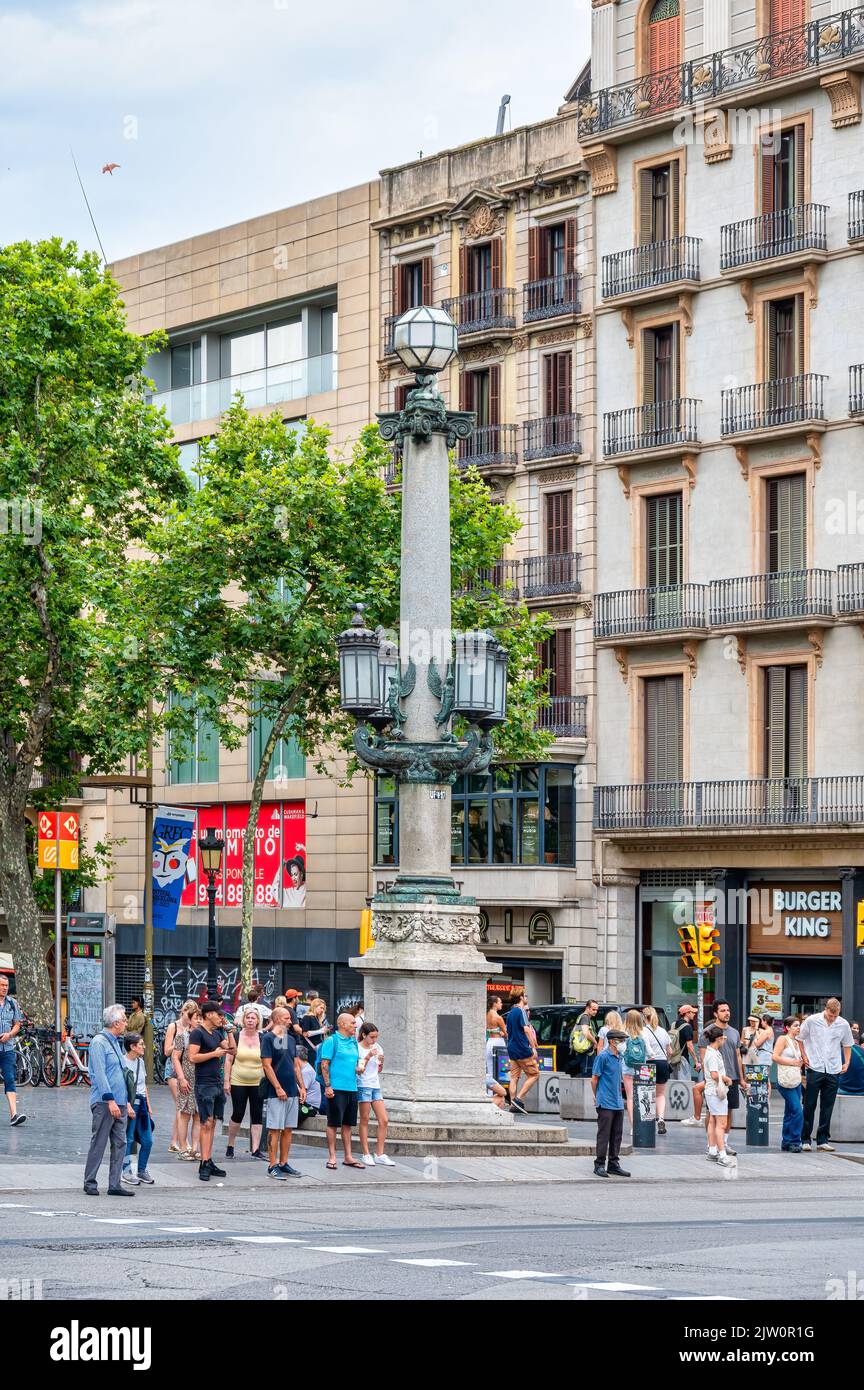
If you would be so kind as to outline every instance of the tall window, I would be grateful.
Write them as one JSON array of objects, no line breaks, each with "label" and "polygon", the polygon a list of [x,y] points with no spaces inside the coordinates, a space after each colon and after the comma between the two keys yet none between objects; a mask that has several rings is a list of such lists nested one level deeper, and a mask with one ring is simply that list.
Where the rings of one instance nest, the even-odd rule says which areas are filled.
[{"label": "tall window", "polygon": [[501,238],[495,238],[490,241],[460,248],[460,294],[476,294],[500,288],[502,284],[502,271],[503,243]]},{"label": "tall window", "polygon": [[682,493],[676,492],[646,498],[646,583],[649,588],[681,585],[683,577]]},{"label": "tall window", "polygon": [[677,159],[649,168],[639,170],[638,193],[638,228],[639,244],[644,246],[669,240],[679,234],[679,163]]},{"label": "tall window", "polygon": [[431,257],[425,257],[417,261],[398,264],[393,267],[393,313],[398,316],[410,309],[424,304],[432,305],[432,275],[433,263]]},{"label": "tall window", "polygon": [[572,492],[568,491],[547,493],[544,500],[546,554],[551,555],[564,555],[572,552]]},{"label": "tall window", "polygon": [[543,393],[546,417],[568,415],[572,412],[572,354],[568,351],[551,353],[543,359],[544,389]]},{"label": "tall window", "polygon": [[767,552],[768,570],[773,573],[803,569],[806,565],[807,537],[806,522],[806,476],[802,473],[767,479]]},{"label": "tall window", "polygon": [[805,201],[806,192],[805,185],[806,128],[803,123],[776,133],[772,132],[763,135],[761,150],[761,210],[762,214],[783,212],[801,206]]},{"label": "tall window", "polygon": [[476,429],[483,429],[500,424],[500,367],[496,365],[486,369],[462,373],[460,385],[461,409],[474,412],[476,416]]},{"label": "tall window", "polygon": [[803,295],[796,295],[788,298],[770,301],[765,305],[766,321],[766,379],[773,381],[790,377],[803,373],[805,369],[805,347],[804,334],[805,316]]},{"label": "tall window", "polygon": [[649,17],[647,39],[646,69],[652,80],[649,85],[647,98],[653,110],[663,110],[676,105],[680,98],[680,78],[677,70],[681,60],[680,9],[679,0],[656,0]]},{"label": "tall window", "polygon": [[571,681],[572,659],[572,633],[570,628],[558,628],[539,645],[539,670],[548,672],[548,693],[551,699],[570,697],[572,690]]},{"label": "tall window", "polygon": [[[213,782],[219,779],[219,743],[217,733],[211,722],[196,712],[194,733],[191,744],[184,744],[181,751],[180,742],[176,735],[168,735],[168,771],[170,784]],[[191,696],[172,696],[171,705],[191,711],[195,704]]]},{"label": "tall window", "polygon": [[803,27],[807,18],[807,0],[770,0],[769,17],[770,37],[778,36],[776,44],[769,42],[766,46],[772,64],[772,76],[799,69],[804,63],[806,56],[806,43]]},{"label": "tall window", "polygon": [[765,720],[764,756],[765,777],[773,778],[805,778],[808,774],[807,737],[808,709],[807,666],[790,666],[767,667],[764,673],[764,698]]},{"label": "tall window", "polygon": [[[301,778],[305,776],[305,757],[296,740],[291,734],[287,733],[278,739],[272,754],[267,779]],[[263,750],[273,728],[274,721],[261,707],[253,710],[254,715],[250,743],[250,780],[254,779],[261,762]],[[257,688],[255,695],[256,704],[260,697],[261,687]]]},{"label": "tall window", "polygon": [[681,782],[683,775],[683,677],[679,675],[645,678],[644,686],[644,777],[646,782],[653,783]]}]

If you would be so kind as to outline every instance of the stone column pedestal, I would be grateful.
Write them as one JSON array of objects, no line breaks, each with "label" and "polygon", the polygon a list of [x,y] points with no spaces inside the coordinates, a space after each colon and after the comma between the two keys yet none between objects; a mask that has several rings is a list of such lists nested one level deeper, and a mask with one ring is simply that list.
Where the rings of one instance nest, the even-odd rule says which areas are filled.
[{"label": "stone column pedestal", "polygon": [[384,1054],[383,1088],[390,1119],[397,1123],[446,1127],[513,1125],[512,1116],[492,1105],[485,1091],[485,1052],[486,978],[501,967],[489,963],[475,946],[479,936],[479,911],[473,903],[413,903],[380,897],[372,902],[374,947],[364,956],[349,963],[364,974],[364,1017],[378,1026]]}]

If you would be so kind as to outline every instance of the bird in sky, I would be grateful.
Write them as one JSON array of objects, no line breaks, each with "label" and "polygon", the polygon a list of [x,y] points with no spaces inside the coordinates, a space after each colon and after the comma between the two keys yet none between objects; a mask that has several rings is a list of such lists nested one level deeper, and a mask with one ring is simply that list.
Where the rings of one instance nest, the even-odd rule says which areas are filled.
[{"label": "bird in sky", "polygon": [[113,175],[113,171],[118,168],[121,167],[119,163],[106,163],[102,168],[101,173],[106,174]]}]

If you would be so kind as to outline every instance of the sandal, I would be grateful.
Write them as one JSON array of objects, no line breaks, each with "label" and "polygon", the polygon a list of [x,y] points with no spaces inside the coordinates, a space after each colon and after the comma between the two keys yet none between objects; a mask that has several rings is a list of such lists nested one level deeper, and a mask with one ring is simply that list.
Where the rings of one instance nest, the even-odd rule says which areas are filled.
[{"label": "sandal", "polygon": [[327,1170],[336,1171],[337,1169],[337,1163],[328,1161],[325,1166]]},{"label": "sandal", "polygon": [[353,1159],[349,1160],[345,1159],[343,1161],[343,1165],[352,1168],[364,1169],[364,1165],[363,1163]]},{"label": "sandal", "polygon": [[180,1154],[181,1150],[179,1146],[176,1142],[172,1142],[168,1147],[168,1154]]}]

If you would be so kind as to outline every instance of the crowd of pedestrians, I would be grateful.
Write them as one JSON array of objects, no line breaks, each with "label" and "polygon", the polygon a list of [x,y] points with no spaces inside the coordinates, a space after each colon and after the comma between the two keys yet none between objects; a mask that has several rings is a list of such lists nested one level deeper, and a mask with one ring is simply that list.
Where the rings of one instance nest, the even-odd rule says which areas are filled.
[{"label": "crowd of pedestrians", "polygon": [[[214,1160],[214,1142],[230,1102],[225,1161],[237,1159],[240,1130],[248,1125],[250,1159],[266,1163],[267,1176],[280,1182],[303,1175],[289,1162],[293,1135],[305,1121],[322,1113],[326,1118],[327,1170],[337,1169],[337,1138],[341,1139],[343,1165],[353,1169],[396,1166],[385,1150],[389,1122],[383,1092],[384,1052],[376,1025],[365,1018],[362,1001],[341,1012],[331,1027],[325,1001],[314,991],[288,990],[269,1006],[256,983],[230,1017],[222,999],[188,1000],[166,1030],[164,1042],[166,1078],[174,1103],[174,1122],[167,1151],[181,1161],[197,1161],[200,1181],[229,1176]],[[137,998],[129,1012],[119,1003],[104,1010],[103,1027],[90,1044],[92,1135],[85,1167],[84,1192],[98,1196],[97,1173],[109,1149],[108,1194],[129,1197],[135,1187],[155,1185],[148,1164],[153,1149],[155,1124],[146,1078],[144,1028],[147,1019]],[[359,1158],[353,1152],[353,1130],[358,1128]],[[14,1089],[7,1089],[14,1115]],[[374,1116],[374,1147],[369,1127]],[[0,1023],[6,1022],[0,999]]]}]

